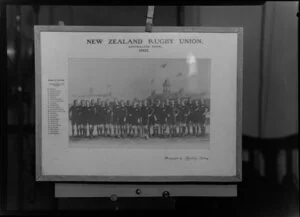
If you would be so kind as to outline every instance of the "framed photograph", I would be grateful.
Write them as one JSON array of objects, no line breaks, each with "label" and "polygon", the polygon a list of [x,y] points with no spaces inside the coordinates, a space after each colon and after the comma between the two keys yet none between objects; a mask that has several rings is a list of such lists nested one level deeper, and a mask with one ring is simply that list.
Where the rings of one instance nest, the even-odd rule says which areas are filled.
[{"label": "framed photograph", "polygon": [[238,27],[153,27],[153,33],[144,32],[144,27],[95,27],[73,26],[35,26],[36,102],[36,181],[134,182],[237,182],[242,180],[241,156],[242,98],[243,29]]}]

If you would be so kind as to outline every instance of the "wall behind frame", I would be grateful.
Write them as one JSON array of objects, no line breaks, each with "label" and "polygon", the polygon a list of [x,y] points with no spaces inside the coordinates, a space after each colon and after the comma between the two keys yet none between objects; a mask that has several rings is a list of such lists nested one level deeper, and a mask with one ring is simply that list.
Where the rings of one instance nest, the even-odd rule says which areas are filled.
[{"label": "wall behind frame", "polygon": [[189,26],[239,26],[244,27],[244,49],[243,96],[243,134],[248,136],[268,138],[277,138],[292,135],[298,133],[298,42],[298,19],[296,15],[299,4],[298,2],[272,2],[267,1],[264,5],[246,6],[186,6],[184,12],[184,25]]},{"label": "wall behind frame", "polygon": [[[298,134],[298,36],[298,19],[296,15],[299,7],[299,2],[271,2],[267,1],[264,5],[246,6],[186,6],[184,12],[184,25],[189,26],[240,26],[244,27],[244,31],[243,94],[243,135],[264,138],[280,138]],[[288,167],[288,161],[291,161],[292,169],[297,181],[299,178],[299,151],[295,148],[290,155],[284,150],[280,150],[278,154],[275,158],[274,167],[278,170],[277,181],[280,182],[287,173]],[[254,157],[255,166],[261,175],[265,175],[267,169],[265,164],[266,160],[258,149],[253,153]],[[289,144],[286,144],[286,148],[289,149]],[[272,147],[269,147],[271,152]]]},{"label": "wall behind frame", "polygon": [[190,26],[190,25],[205,26],[224,26],[243,27],[244,29],[243,47],[244,51],[243,55],[243,134],[256,137],[258,136],[258,124],[259,90],[260,57],[261,36],[262,22],[262,17],[263,5],[256,5],[254,6],[202,6],[192,7],[190,6],[185,8],[185,25]]}]

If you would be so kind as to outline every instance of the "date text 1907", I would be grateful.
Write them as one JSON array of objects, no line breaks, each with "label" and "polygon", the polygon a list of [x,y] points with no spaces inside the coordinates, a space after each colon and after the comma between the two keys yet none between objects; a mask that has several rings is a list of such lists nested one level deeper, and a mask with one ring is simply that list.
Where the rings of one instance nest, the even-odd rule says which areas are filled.
[{"label": "date text 1907", "polygon": [[139,48],[139,52],[149,52],[149,49],[145,48],[141,48],[140,50]]}]

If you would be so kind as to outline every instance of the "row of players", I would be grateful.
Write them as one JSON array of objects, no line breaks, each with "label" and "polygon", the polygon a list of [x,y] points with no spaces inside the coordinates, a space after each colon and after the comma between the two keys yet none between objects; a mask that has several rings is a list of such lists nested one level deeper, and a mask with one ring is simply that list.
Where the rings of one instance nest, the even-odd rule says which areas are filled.
[{"label": "row of players", "polygon": [[205,136],[206,114],[208,111],[208,107],[201,102],[201,100],[187,100],[187,101],[179,99],[176,101],[164,100],[166,101],[154,100],[128,101],[126,102],[117,100],[110,102],[99,99],[98,98],[96,104],[93,99],[89,100],[81,100],[79,105],[77,100],[75,100],[69,110],[69,115],[72,126],[72,136],[87,137],[101,136],[132,137],[140,136],[147,138],[155,136],[169,136],[169,137],[190,135],[199,136]]}]

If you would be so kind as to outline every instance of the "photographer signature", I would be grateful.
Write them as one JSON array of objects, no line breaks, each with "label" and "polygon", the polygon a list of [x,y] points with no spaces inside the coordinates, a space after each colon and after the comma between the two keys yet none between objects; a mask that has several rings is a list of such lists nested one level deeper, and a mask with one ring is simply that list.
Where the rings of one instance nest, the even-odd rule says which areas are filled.
[{"label": "photographer signature", "polygon": [[167,160],[182,160],[186,161],[197,160],[208,160],[208,157],[200,156],[187,156],[183,157],[175,156],[169,157],[171,156],[165,156],[164,159]]}]

